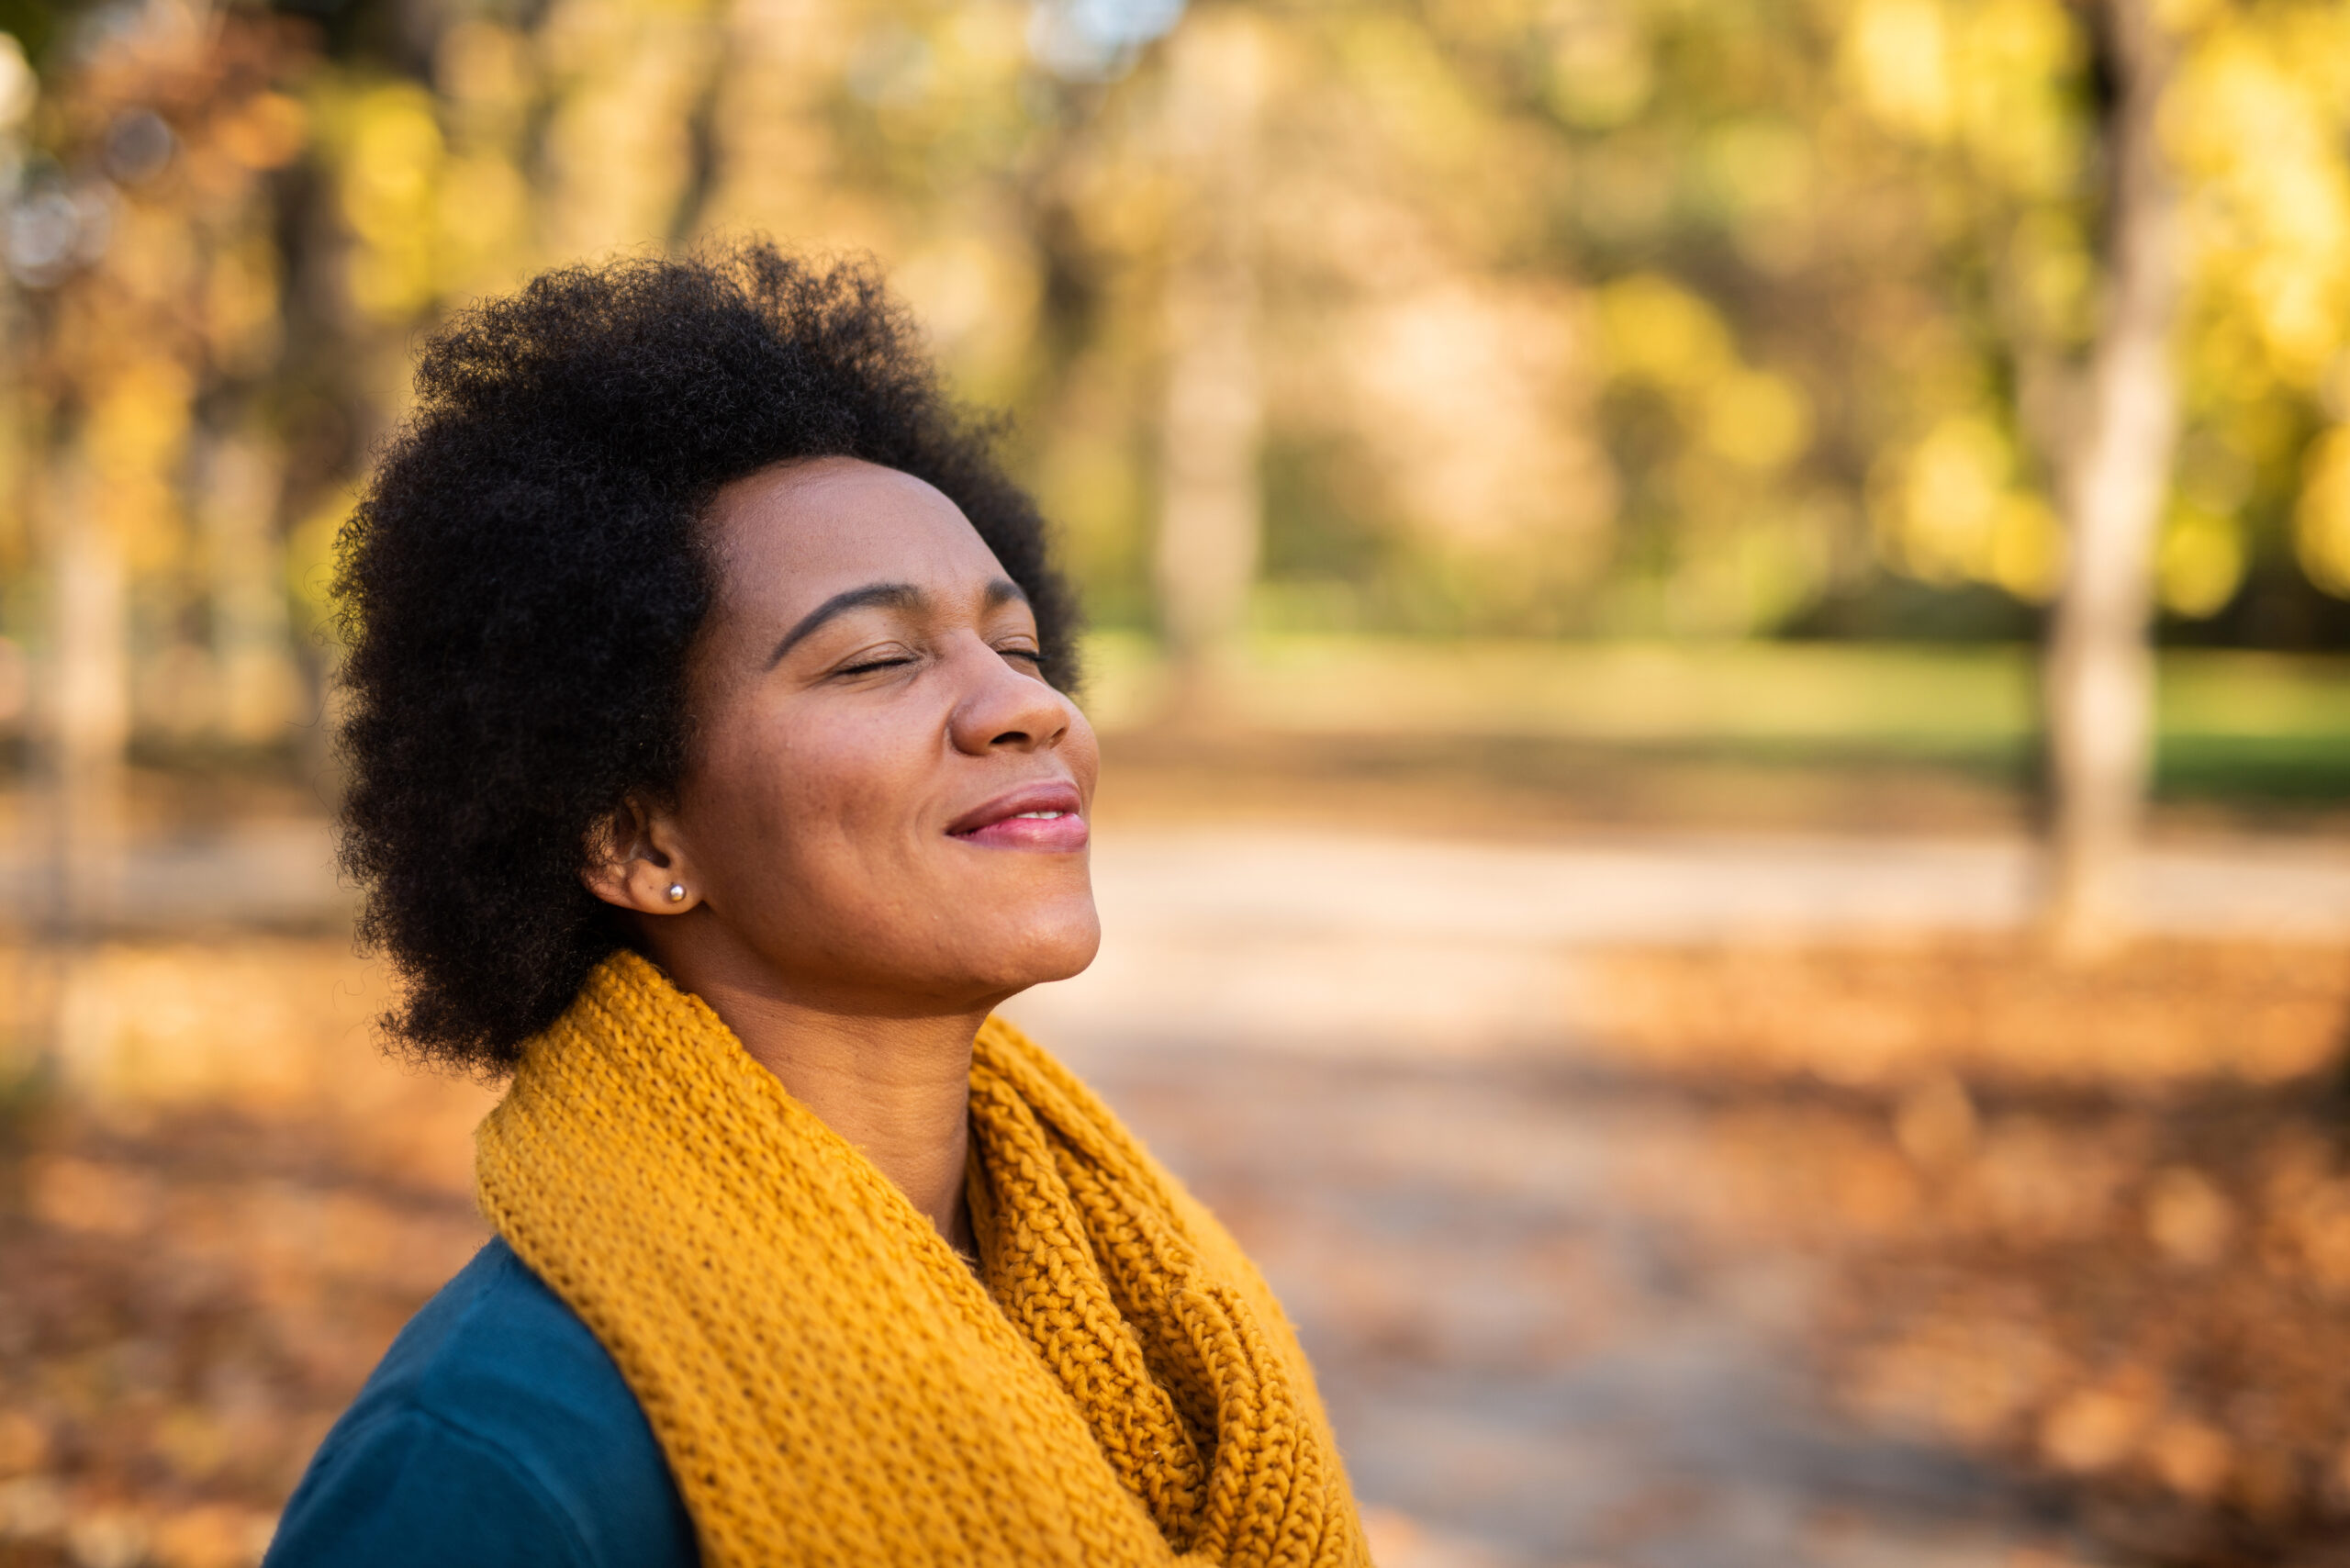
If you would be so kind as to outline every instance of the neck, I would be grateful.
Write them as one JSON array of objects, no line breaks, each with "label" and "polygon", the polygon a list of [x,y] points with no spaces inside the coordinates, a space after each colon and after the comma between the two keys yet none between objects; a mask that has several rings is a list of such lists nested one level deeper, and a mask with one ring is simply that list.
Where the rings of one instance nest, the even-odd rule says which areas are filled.
[{"label": "neck", "polygon": [[963,1188],[968,1134],[968,1085],[974,1037],[990,1009],[884,1011],[809,1002],[778,977],[692,953],[653,953],[681,987],[700,997],[740,1040],[749,1055],[778,1079],[789,1092],[869,1159],[961,1253],[975,1253]]}]

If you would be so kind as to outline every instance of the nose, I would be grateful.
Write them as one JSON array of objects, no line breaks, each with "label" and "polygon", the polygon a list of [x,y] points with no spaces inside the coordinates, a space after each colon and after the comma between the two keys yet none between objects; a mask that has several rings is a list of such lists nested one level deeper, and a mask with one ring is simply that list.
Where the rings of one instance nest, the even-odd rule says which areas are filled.
[{"label": "nose", "polygon": [[957,750],[975,756],[999,750],[1040,751],[1057,745],[1068,734],[1074,711],[1069,699],[1043,680],[1027,673],[975,636],[956,658],[961,688],[949,721],[949,737]]}]

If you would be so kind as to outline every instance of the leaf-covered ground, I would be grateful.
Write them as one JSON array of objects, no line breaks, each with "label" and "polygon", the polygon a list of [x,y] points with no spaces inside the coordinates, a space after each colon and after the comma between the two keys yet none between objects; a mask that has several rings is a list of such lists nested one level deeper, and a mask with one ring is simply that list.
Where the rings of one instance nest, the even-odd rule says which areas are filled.
[{"label": "leaf-covered ground", "polygon": [[[1304,1327],[1391,1568],[1445,1564],[2142,1563],[2196,1568],[2338,1562],[2350,1529],[2350,1165],[2332,1062],[2350,1008],[2350,951],[2321,946],[2156,945],[2107,967],[2058,969],[2013,947],[1978,941],[1896,947],[1643,949],[1606,958],[1591,1040],[1550,1057],[1372,1062],[1225,1039],[1073,1042],[1071,1055],[1257,1250]],[[310,1013],[254,1015],[166,1092],[23,1101],[11,1114],[0,1207],[0,1564],[209,1568],[252,1562],[308,1452],[401,1322],[477,1246],[465,1135],[487,1093],[383,1062],[347,997]],[[191,945],[120,957],[114,984],[145,1014],[229,971],[239,996],[277,972],[290,991],[352,991],[337,942],[281,939],[229,952]]]}]

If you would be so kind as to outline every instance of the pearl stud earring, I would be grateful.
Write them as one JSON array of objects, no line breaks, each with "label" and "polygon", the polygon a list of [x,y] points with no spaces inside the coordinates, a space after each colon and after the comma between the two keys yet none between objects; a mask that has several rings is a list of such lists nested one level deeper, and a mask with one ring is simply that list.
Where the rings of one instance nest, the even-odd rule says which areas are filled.
[{"label": "pearl stud earring", "polygon": [[668,900],[673,903],[683,902],[687,895],[687,890],[682,883],[673,882],[666,890]]}]

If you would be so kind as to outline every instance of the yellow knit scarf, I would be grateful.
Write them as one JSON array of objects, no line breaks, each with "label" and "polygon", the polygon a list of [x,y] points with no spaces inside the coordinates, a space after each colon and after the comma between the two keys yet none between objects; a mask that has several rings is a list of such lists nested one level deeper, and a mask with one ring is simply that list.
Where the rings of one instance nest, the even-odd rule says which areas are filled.
[{"label": "yellow knit scarf", "polygon": [[1369,1562],[1353,1503],[1304,1360],[1270,1294],[1231,1239],[1073,1077],[1000,1019],[979,1031],[971,1079],[973,1216],[988,1276],[984,1286],[899,1190],[755,1062],[710,1009],[632,953],[607,959],[558,1025],[529,1045],[508,1093],[476,1135],[482,1208],[520,1258],[582,1318],[613,1357],[661,1442],[712,1568],[952,1563],[1351,1568]]}]

